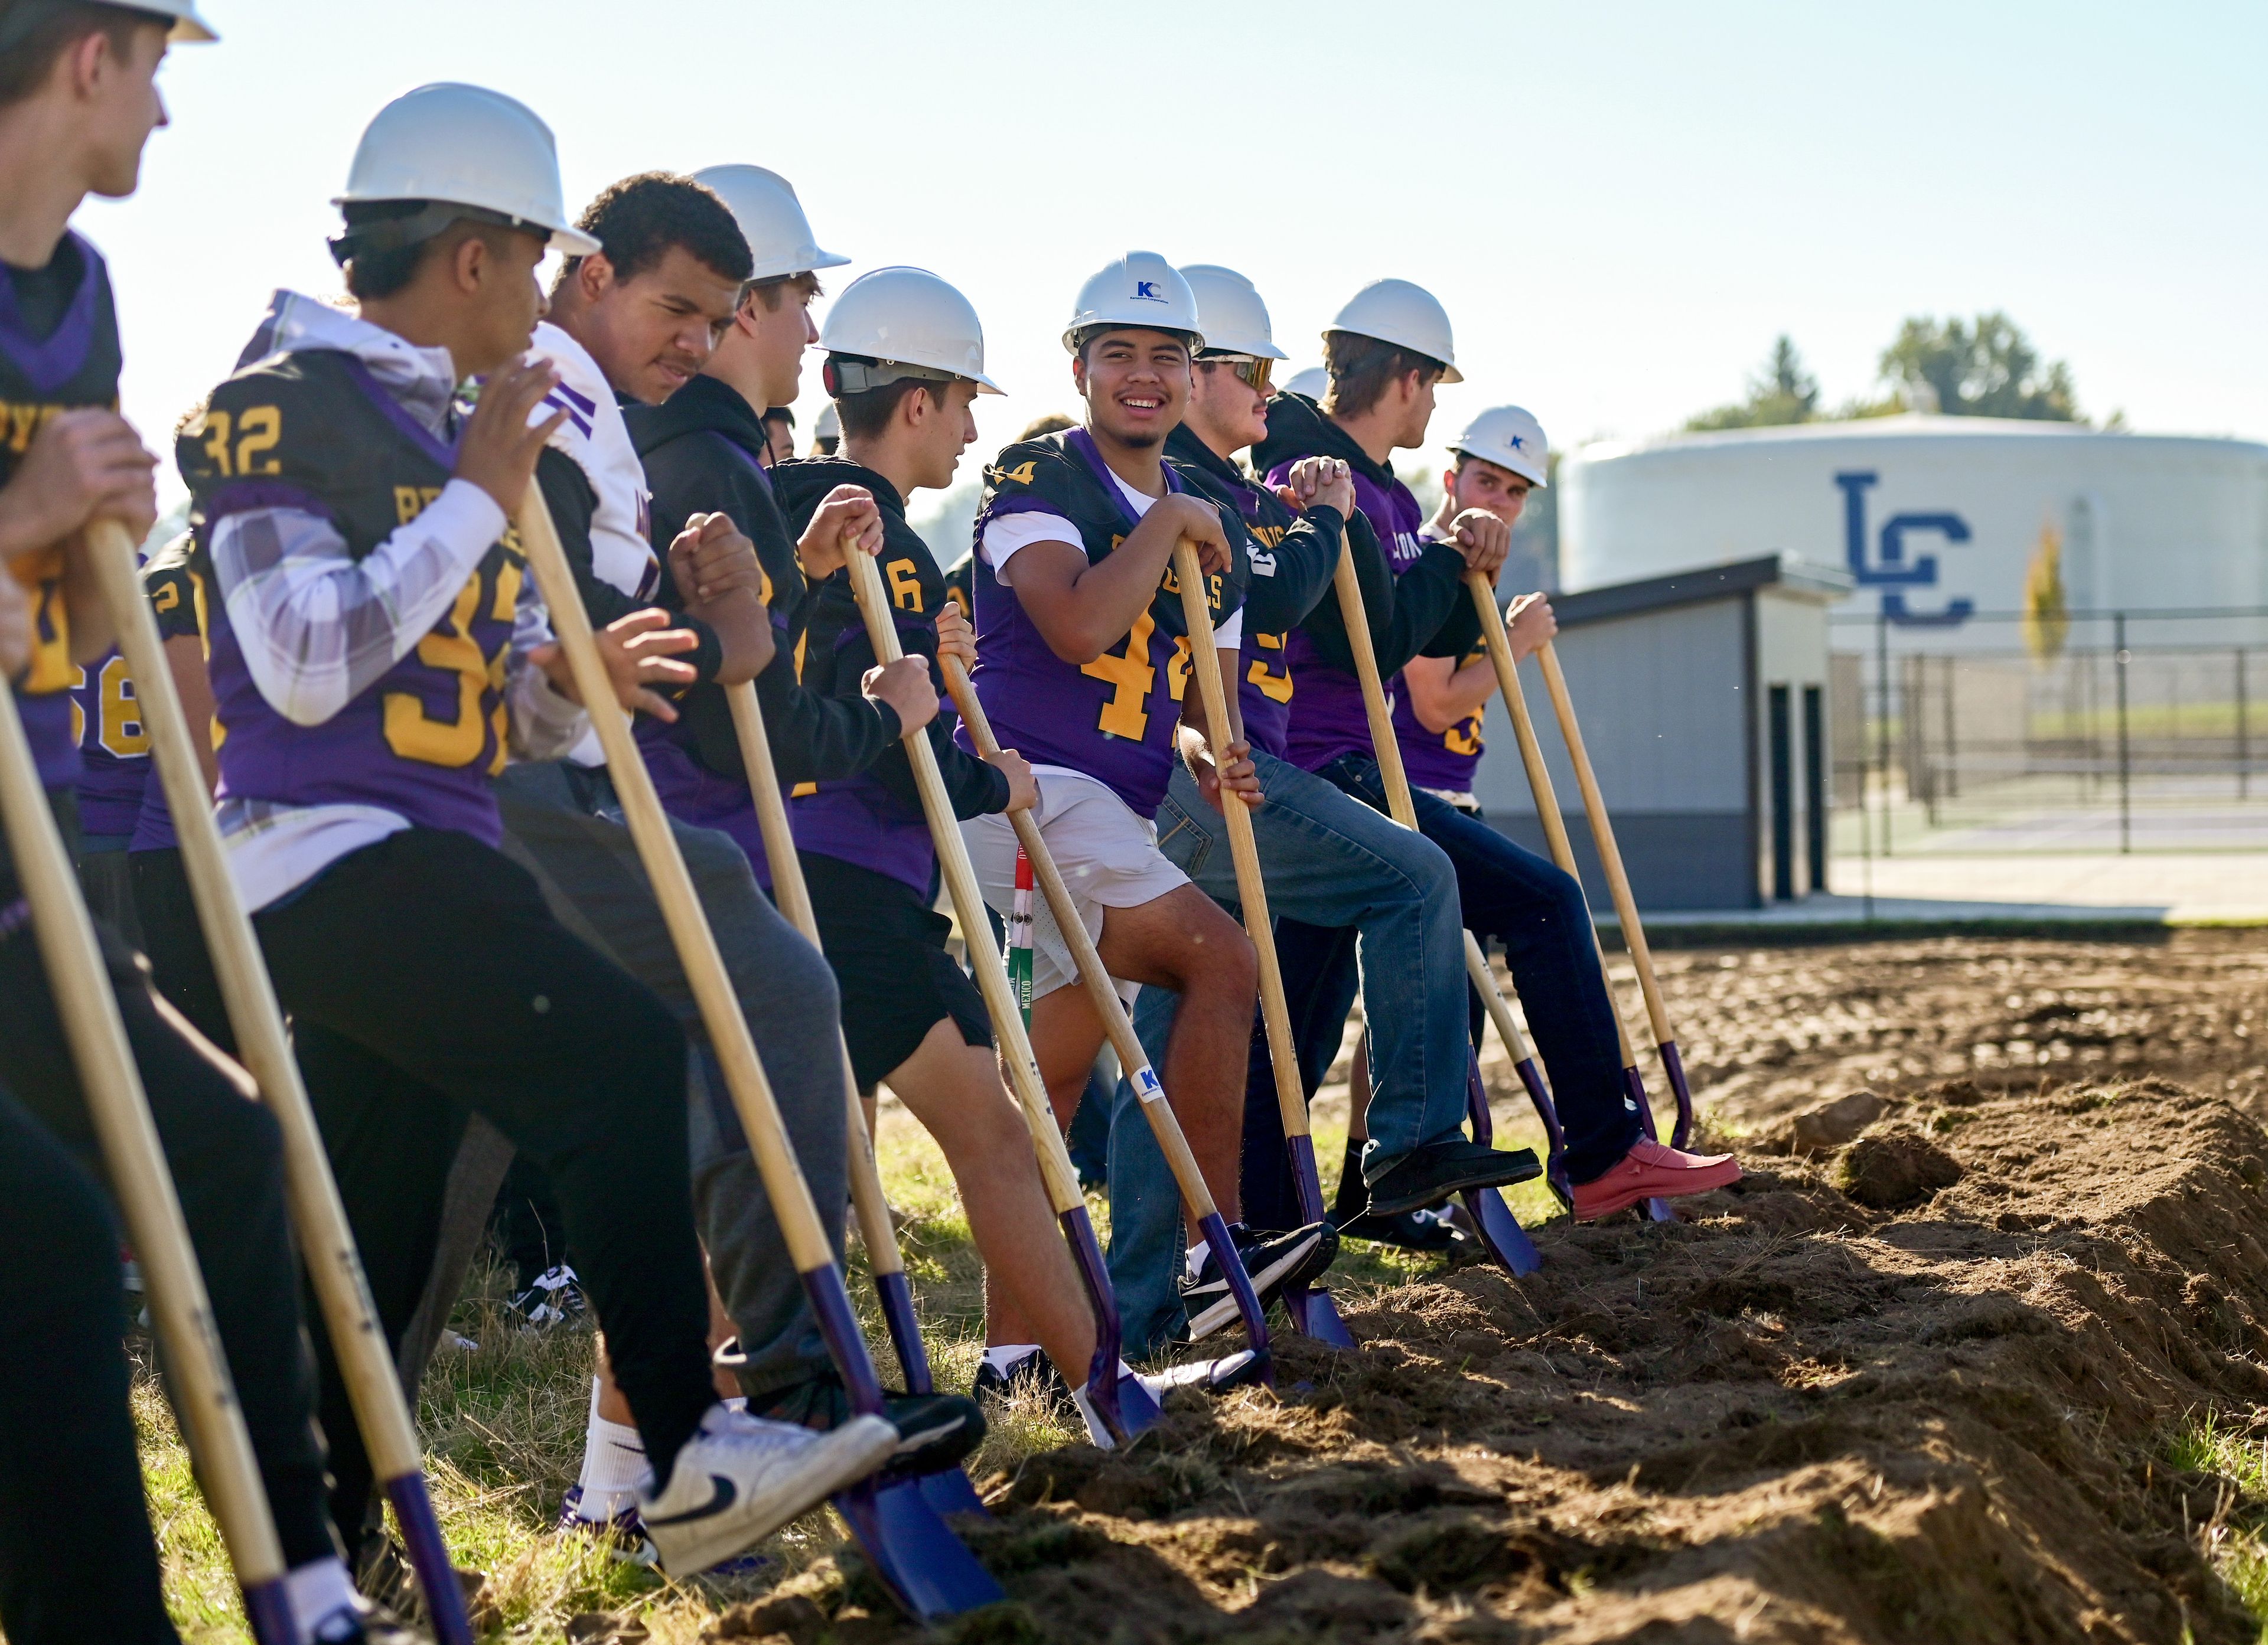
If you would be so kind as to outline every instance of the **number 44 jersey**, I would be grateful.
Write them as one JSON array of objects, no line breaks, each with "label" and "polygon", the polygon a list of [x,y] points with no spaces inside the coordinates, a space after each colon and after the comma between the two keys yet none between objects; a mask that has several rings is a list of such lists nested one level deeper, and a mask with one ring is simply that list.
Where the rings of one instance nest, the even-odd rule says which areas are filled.
[{"label": "number 44 jersey", "polygon": [[[1076,429],[1009,445],[985,471],[985,492],[977,518],[973,588],[979,661],[971,678],[1001,745],[1017,749],[1030,761],[1080,772],[1107,784],[1140,817],[1152,818],[1163,798],[1175,756],[1173,740],[1191,664],[1179,584],[1169,561],[1157,591],[1126,636],[1083,665],[1057,657],[1012,591],[1013,566],[1005,584],[994,568],[1000,540],[987,531],[1019,515],[1052,516],[1070,523],[1091,564],[1103,561],[1133,532],[1146,504],[1112,474],[1086,431]],[[1248,574],[1248,544],[1241,519],[1224,508],[1222,519],[1235,555],[1232,573],[1211,576],[1206,592],[1216,635],[1233,668],[1240,610]],[[1163,465],[1169,492],[1195,489],[1170,459]]]}]

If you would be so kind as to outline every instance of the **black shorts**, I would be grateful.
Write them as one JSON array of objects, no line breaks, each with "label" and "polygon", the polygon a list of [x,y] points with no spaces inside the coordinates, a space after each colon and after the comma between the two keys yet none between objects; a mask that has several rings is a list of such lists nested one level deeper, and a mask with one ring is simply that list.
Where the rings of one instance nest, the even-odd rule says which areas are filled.
[{"label": "black shorts", "polygon": [[945,949],[951,924],[898,879],[819,853],[799,852],[824,949],[841,993],[844,1033],[856,1081],[866,1091],[912,1056],[936,1023],[950,1017],[967,1045],[990,1047],[994,1043],[982,994]]}]

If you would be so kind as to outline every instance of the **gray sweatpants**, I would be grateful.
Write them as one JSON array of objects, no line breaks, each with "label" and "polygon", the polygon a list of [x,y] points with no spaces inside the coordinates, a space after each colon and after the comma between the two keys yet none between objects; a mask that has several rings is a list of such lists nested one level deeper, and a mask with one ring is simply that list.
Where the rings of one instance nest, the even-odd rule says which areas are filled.
[{"label": "gray sweatpants", "polygon": [[[680,1017],[694,1048],[688,1072],[696,1213],[717,1285],[748,1358],[740,1379],[753,1399],[831,1370],[831,1364],[775,1219],[657,902],[605,772],[551,762],[511,766],[493,784],[504,819],[504,853],[534,874],[556,917],[650,988]],[[839,1264],[848,1196],[846,1112],[836,988],[828,962],[765,898],[740,846],[722,832],[672,824]],[[426,1311],[445,1311],[460,1291],[479,1230],[456,1241],[446,1227]],[[509,1156],[488,1148],[480,1162],[460,1157],[460,1169],[493,1176],[483,1196],[478,1184],[450,1185],[453,1213],[485,1218]]]}]

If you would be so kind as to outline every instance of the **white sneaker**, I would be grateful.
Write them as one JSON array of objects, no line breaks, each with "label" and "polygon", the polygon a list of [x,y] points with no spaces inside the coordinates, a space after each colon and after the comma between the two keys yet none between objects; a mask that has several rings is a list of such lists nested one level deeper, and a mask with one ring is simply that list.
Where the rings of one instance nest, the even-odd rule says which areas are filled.
[{"label": "white sneaker", "polygon": [[896,1428],[880,1416],[857,1416],[829,1432],[821,1433],[729,1410],[721,1403],[711,1406],[694,1436],[677,1455],[668,1488],[657,1496],[644,1486],[637,1491],[641,1516],[666,1569],[685,1572],[703,1570],[730,1558],[888,1462],[900,1443]]}]

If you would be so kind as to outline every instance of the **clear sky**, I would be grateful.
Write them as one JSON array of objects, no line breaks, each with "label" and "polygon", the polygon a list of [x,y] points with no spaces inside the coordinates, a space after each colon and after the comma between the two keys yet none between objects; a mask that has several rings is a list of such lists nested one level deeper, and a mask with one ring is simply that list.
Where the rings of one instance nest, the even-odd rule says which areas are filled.
[{"label": "clear sky", "polygon": [[[428,79],[478,81],[527,100],[557,131],[571,203],[631,171],[752,160],[796,183],[822,244],[856,260],[830,280],[898,261],[928,267],[962,287],[986,322],[989,371],[1011,396],[982,403],[983,452],[1071,397],[1058,334],[1082,277],[1129,246],[1239,268],[1258,284],[1295,367],[1318,360],[1320,327],[1359,283],[1390,273],[1429,286],[1449,308],[1467,385],[1443,391],[1437,437],[1487,403],[1524,402],[1559,444],[1657,432],[1737,393],[1778,332],[1793,334],[1833,402],[1871,388],[1876,356],[1905,314],[2004,308],[2073,371],[2089,415],[2122,409],[2138,429],[2268,435],[2268,209],[2267,5],[2046,3],[1469,4],[1146,1],[1133,4],[529,0],[204,0],[223,44],[176,49],[163,75],[175,126],[154,136],[136,198],[85,206],[77,222],[110,255],[128,346],[127,410],[154,440],[229,367],[275,285],[337,289],[323,242],[359,129],[387,98]],[[819,406],[815,358],[801,412]]]}]

